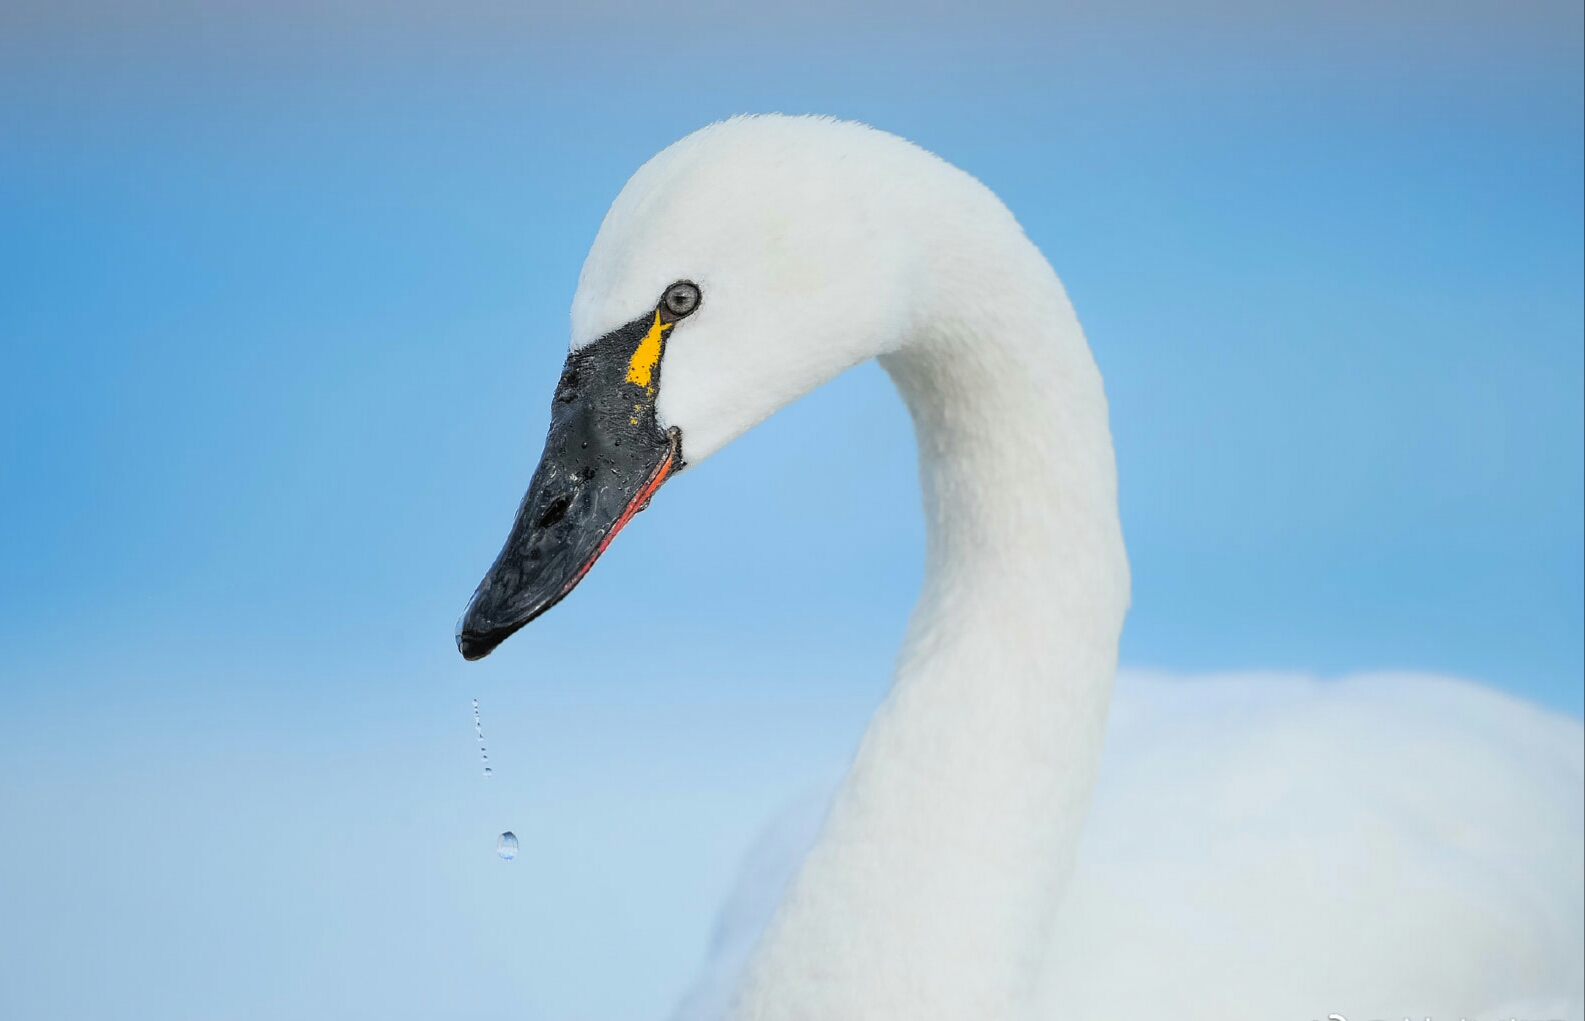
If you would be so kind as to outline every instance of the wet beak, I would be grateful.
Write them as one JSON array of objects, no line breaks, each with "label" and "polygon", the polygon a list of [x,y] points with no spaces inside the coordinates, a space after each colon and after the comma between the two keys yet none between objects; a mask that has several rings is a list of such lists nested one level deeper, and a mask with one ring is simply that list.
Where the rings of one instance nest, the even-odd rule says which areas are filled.
[{"label": "wet beak", "polygon": [[520,628],[556,604],[574,588],[626,523],[645,506],[664,481],[683,466],[680,431],[660,429],[654,411],[661,355],[670,325],[657,313],[635,321],[570,354],[553,400],[551,424],[544,451],[502,550],[472,596],[457,626],[457,648],[467,660],[480,660]]}]

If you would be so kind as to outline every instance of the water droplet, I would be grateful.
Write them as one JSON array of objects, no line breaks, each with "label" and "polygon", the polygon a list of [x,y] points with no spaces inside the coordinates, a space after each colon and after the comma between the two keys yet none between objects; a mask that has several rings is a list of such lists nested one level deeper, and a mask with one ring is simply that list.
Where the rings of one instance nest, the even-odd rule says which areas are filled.
[{"label": "water droplet", "polygon": [[494,774],[489,764],[488,754],[485,747],[479,710],[479,703],[477,699],[472,699],[472,706],[477,738],[481,755],[481,761],[483,765],[483,775],[488,778]]},{"label": "water droplet", "polygon": [[496,853],[504,860],[511,861],[516,857],[519,846],[518,838],[510,831],[506,831],[499,836],[496,843]]}]

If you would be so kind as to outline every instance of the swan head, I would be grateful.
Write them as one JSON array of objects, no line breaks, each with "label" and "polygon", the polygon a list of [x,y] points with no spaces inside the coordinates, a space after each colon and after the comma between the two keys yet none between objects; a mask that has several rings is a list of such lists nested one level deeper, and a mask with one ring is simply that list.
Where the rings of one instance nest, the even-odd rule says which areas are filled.
[{"label": "swan head", "polygon": [[907,339],[930,289],[914,287],[924,245],[918,228],[941,214],[940,189],[951,174],[972,184],[972,179],[904,140],[864,126],[824,118],[742,117],[706,127],[662,151],[632,176],[607,213],[583,268],[572,306],[571,352],[552,401],[552,422],[545,449],[505,546],[478,588],[457,627],[458,648],[467,659],[478,659],[572,590],[614,536],[672,474],[703,460],[781,407],[862,361],[894,349]]}]

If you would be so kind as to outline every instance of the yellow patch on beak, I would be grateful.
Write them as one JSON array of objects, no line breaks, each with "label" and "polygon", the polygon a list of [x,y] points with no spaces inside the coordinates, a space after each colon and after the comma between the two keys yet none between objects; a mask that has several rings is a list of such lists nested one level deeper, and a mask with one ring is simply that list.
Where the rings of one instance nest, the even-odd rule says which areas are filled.
[{"label": "yellow patch on beak", "polygon": [[671,328],[673,324],[663,324],[657,309],[651,327],[632,355],[625,380],[648,390],[651,386],[654,371],[660,360],[662,341],[665,332]]}]

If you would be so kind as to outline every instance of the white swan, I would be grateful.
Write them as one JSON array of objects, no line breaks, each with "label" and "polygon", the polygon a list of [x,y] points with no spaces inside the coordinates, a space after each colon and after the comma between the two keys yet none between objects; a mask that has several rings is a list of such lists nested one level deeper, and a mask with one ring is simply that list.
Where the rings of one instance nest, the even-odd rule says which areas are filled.
[{"label": "white swan", "polygon": [[[635,173],[605,218],[581,275],[572,311],[572,351],[553,405],[552,433],[512,534],[459,624],[459,647],[476,659],[566,594],[625,523],[682,464],[699,462],[793,399],[872,356],[892,375],[916,423],[927,528],[926,579],[889,692],[805,854],[784,855],[791,877],[762,933],[751,916],[683,1013],[763,1021],[998,1021],[1027,1018],[1456,1017],[1512,1007],[1577,1018],[1581,996],[1581,727],[1472,685],[1399,678],[1320,687],[1291,681],[1199,688],[1141,679],[1123,704],[1090,832],[1084,826],[1096,779],[1129,587],[1103,383],[1059,280],[1002,204],[973,178],[902,140],[860,125],[809,118],[750,117],[709,126],[668,148]],[[1167,721],[1140,732],[1137,719],[1154,714]],[[1084,861],[1069,888],[1083,833]]]}]

